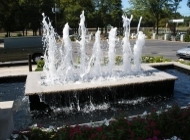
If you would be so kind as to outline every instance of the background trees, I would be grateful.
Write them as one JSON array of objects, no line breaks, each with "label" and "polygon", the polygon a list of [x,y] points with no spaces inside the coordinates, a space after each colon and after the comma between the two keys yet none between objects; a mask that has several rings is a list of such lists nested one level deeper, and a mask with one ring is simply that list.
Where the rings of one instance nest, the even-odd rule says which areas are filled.
[{"label": "background trees", "polygon": [[150,21],[150,19],[153,23],[153,26],[156,27],[156,33],[158,34],[159,23],[161,19],[168,18],[168,19],[173,18],[177,18],[176,16],[177,10],[179,7],[179,3],[183,0],[129,0],[130,5],[131,3],[131,8],[129,8],[132,14],[137,15],[141,15],[146,19],[144,20]]},{"label": "background trees", "polygon": [[[53,25],[58,31],[58,33],[61,33],[65,23],[68,22],[71,28],[76,32],[78,27],[80,15],[83,9],[85,11],[86,21],[86,27],[92,27],[101,28],[102,33],[105,28],[105,34],[107,31],[107,25],[109,24],[113,26],[118,28],[119,33],[121,33],[122,21],[121,14],[122,16],[124,10],[127,16],[134,15],[134,18],[131,25],[132,26],[136,27],[140,16],[143,16],[142,25],[145,26],[152,26],[157,28],[156,32],[158,33],[158,26],[164,26],[168,20],[173,18],[177,18],[181,16],[177,11],[179,7],[180,0],[129,0],[130,5],[131,3],[131,8],[128,9],[122,9],[121,0],[13,0],[0,0],[0,29],[3,28],[7,32],[6,36],[10,36],[10,32],[18,30],[22,31],[22,35],[27,35],[28,29],[32,29],[34,35],[40,34],[41,23],[42,19],[42,15],[43,11],[50,19]],[[55,3],[60,9],[59,13],[53,13],[51,8],[55,8]],[[190,0],[188,0],[189,8],[190,6]]]}]

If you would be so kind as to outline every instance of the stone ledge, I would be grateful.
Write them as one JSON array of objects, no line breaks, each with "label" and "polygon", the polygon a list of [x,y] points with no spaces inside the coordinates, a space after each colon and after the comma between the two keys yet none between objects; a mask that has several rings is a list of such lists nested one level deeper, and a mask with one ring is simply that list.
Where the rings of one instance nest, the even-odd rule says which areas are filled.
[{"label": "stone ledge", "polygon": [[147,65],[144,65],[142,70],[149,71],[153,74],[149,76],[140,77],[126,78],[125,78],[117,80],[107,81],[102,81],[94,83],[94,82],[83,83],[75,84],[77,83],[62,85],[44,86],[40,84],[42,72],[37,72],[29,73],[27,77],[26,83],[25,94],[27,96],[37,94],[59,93],[61,92],[61,93],[74,91],[78,91],[91,90],[99,88],[99,89],[104,88],[114,87],[119,86],[125,86],[137,84],[151,83],[158,82],[173,80],[174,81],[178,78],[174,76],[169,74],[162,71],[158,71],[158,70]]},{"label": "stone ledge", "polygon": [[14,128],[13,117],[13,111],[12,113],[13,103],[15,101],[8,101],[4,102],[0,102],[0,140],[4,140],[10,137],[11,134]]}]

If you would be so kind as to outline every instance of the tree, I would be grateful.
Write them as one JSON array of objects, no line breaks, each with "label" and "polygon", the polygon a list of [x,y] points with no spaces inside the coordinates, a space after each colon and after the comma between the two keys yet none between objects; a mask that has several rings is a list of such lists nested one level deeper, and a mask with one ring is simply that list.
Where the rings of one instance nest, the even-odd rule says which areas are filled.
[{"label": "tree", "polygon": [[14,15],[16,15],[17,11],[18,13],[18,9],[19,3],[18,5],[18,0],[13,0],[15,1],[9,0],[1,0],[0,3],[0,17],[1,25],[7,33],[7,35],[5,36],[10,37],[10,31],[14,30],[16,23],[16,19]]},{"label": "tree", "polygon": [[110,11],[111,20],[112,18],[114,23],[112,24],[117,27],[118,27],[119,32],[121,35],[122,20],[122,16],[123,12],[122,9],[121,0],[112,0],[111,2],[112,4],[110,10]]},{"label": "tree", "polygon": [[174,1],[170,0],[129,0],[130,5],[131,3],[131,8],[129,8],[132,14],[137,15],[142,15],[144,19],[152,20],[155,24],[157,28],[156,33],[158,34],[159,21],[163,18],[164,18],[168,15],[168,11],[170,11],[170,7],[173,6],[172,3]]},{"label": "tree", "polygon": [[[74,27],[74,31],[77,32],[78,23],[79,23],[80,19],[80,15],[84,9],[85,13],[86,18],[87,16],[86,20],[88,20],[88,16],[89,18],[92,12],[93,14],[94,8],[93,1],[91,0],[69,0],[71,1],[65,0],[61,0],[60,2],[60,6],[64,12],[64,16],[63,19],[65,20],[65,24],[67,21],[71,27]],[[63,21],[62,22],[63,24]]]},{"label": "tree", "polygon": [[[172,10],[174,13],[174,19],[178,18],[177,17],[177,9],[179,9],[180,8],[179,3],[183,0],[173,0],[171,4],[170,5],[171,12]],[[176,23],[174,23],[173,26],[173,34],[176,35]]]},{"label": "tree", "polygon": [[187,0],[187,5],[190,9],[190,0]]}]

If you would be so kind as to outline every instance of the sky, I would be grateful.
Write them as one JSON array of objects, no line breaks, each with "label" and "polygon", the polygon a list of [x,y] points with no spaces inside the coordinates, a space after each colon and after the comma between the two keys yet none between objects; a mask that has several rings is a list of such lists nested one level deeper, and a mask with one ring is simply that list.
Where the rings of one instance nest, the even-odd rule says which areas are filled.
[{"label": "sky", "polygon": [[[180,8],[177,10],[181,15],[186,16],[190,16],[190,8],[188,7],[187,6],[187,0],[182,0],[182,2],[180,2]],[[122,0],[122,4],[124,9],[130,7],[129,2],[128,4],[128,0]]]}]

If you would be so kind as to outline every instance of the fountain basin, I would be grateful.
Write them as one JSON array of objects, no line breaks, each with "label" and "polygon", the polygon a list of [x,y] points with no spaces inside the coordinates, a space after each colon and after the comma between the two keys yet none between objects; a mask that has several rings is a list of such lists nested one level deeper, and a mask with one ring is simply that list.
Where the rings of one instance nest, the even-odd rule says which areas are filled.
[{"label": "fountain basin", "polygon": [[43,102],[50,103],[52,98],[56,99],[58,104],[68,104],[72,101],[77,99],[80,103],[82,103],[90,100],[94,103],[106,102],[111,101],[115,101],[127,98],[127,99],[140,96],[153,96],[158,95],[171,96],[173,93],[175,80],[178,78],[174,76],[147,65],[142,65],[143,72],[150,73],[146,76],[135,76],[127,78],[123,78],[115,80],[103,81],[91,82],[71,83],[73,84],[45,86],[40,83],[43,72],[33,72],[28,74],[26,81],[25,92],[25,96],[29,96],[30,104],[31,109],[36,109],[38,103],[41,103],[39,96],[43,96]]}]

